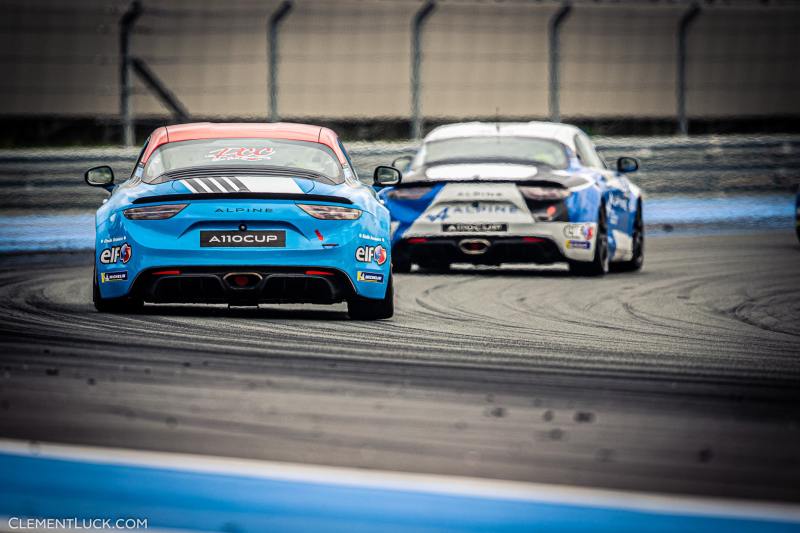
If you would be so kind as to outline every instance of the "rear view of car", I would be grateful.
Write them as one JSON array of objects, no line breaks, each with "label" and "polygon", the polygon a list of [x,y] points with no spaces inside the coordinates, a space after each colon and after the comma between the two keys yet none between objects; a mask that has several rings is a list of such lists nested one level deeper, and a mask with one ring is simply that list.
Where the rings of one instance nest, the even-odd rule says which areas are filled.
[{"label": "rear view of car", "polygon": [[408,272],[414,263],[427,270],[444,271],[453,263],[496,265],[504,263],[568,263],[573,273],[593,275],[603,274],[613,267],[622,270],[635,270],[641,267],[643,256],[642,198],[639,189],[623,175],[639,167],[633,158],[621,158],[615,171],[607,168],[584,133],[570,125],[534,122],[530,123],[471,123],[443,126],[428,134],[415,157],[396,160],[394,164],[405,171],[402,185],[382,190],[380,194],[392,214],[394,265],[397,272]]},{"label": "rear view of car", "polygon": [[[394,313],[389,240],[389,214],[370,188],[359,183],[342,145],[333,132],[325,128],[293,124],[192,124],[158,128],[145,143],[131,178],[115,188],[110,168],[101,167],[87,171],[86,182],[112,190],[111,198],[97,211],[96,270],[93,283],[95,307],[102,311],[132,310],[144,303],[225,303],[235,305],[256,305],[260,303],[302,303],[329,304],[346,301],[351,317],[361,319],[389,318]],[[400,173],[383,167],[383,184],[396,184]]]}]

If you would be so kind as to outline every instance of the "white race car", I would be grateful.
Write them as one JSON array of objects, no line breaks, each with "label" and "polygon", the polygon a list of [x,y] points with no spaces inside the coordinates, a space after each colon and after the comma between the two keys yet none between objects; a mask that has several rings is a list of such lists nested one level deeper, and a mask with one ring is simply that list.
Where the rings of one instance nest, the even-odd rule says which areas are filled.
[{"label": "white race car", "polygon": [[619,158],[614,169],[609,169],[586,134],[575,126],[543,122],[525,123],[463,123],[439,127],[430,133],[415,156],[398,158],[392,164],[404,172],[403,185],[381,189],[379,195],[390,211],[392,220],[393,265],[396,272],[409,272],[413,263],[424,269],[444,271],[453,263],[465,263],[498,265],[502,263],[568,263],[573,274],[601,275],[610,270],[639,270],[644,259],[644,230],[642,218],[642,192],[625,175],[638,169],[638,161],[630,157]]}]

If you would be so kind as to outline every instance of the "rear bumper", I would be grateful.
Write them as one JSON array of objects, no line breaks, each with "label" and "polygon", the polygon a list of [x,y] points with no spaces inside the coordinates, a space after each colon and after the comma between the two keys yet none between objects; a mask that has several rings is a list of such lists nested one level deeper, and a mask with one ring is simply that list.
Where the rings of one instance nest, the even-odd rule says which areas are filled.
[{"label": "rear bumper", "polygon": [[495,265],[503,263],[530,263],[549,264],[567,260],[553,241],[544,238],[472,236],[468,237],[428,237],[423,242],[420,238],[403,239],[394,246],[393,253],[395,258],[405,258],[416,264],[465,263]]},{"label": "rear bumper", "polygon": [[[596,223],[590,222],[571,223],[559,222],[537,222],[524,225],[515,225],[512,233],[467,233],[449,234],[441,232],[424,234],[407,232],[394,241],[393,252],[396,261],[405,259],[417,264],[449,262],[454,263],[462,262],[477,264],[530,263],[549,264],[571,260],[576,261],[591,261],[594,255]],[[467,244],[471,241],[483,241],[485,245],[483,250],[470,250]]]},{"label": "rear bumper", "polygon": [[346,300],[355,294],[355,288],[347,275],[340,270],[298,267],[283,268],[255,266],[215,267],[191,267],[149,268],[138,275],[131,288],[130,295],[154,303],[225,303],[245,305],[263,303],[301,303],[332,304]]}]

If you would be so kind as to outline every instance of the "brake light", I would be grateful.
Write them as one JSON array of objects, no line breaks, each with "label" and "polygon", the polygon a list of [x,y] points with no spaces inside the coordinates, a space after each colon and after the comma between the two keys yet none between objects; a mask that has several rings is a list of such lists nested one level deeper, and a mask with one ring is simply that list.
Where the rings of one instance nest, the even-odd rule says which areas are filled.
[{"label": "brake light", "polygon": [[545,242],[545,239],[541,238],[533,237],[523,237],[523,242],[530,243],[538,243]]},{"label": "brake light", "polygon": [[335,274],[331,272],[318,270],[307,270],[306,272],[305,270],[305,275],[312,276],[334,276]]},{"label": "brake light", "polygon": [[386,194],[388,198],[400,200],[415,200],[421,198],[432,189],[429,187],[411,187],[405,188],[395,189]]},{"label": "brake light", "polygon": [[406,241],[410,244],[415,244],[424,243],[428,241],[428,239],[426,238],[410,238]]},{"label": "brake light", "polygon": [[554,187],[524,186],[517,186],[522,195],[527,199],[543,201],[562,200],[568,197],[571,193],[569,189]]},{"label": "brake light", "polygon": [[302,210],[314,218],[328,220],[356,220],[361,216],[362,212],[357,209],[336,206],[309,204],[295,204]]},{"label": "brake light", "polygon": [[171,218],[184,209],[189,204],[167,204],[163,205],[148,206],[128,209],[122,211],[125,217],[132,220],[159,220]]},{"label": "brake light", "polygon": [[182,271],[178,270],[163,270],[161,271],[157,271],[152,273],[152,275],[160,276],[173,275],[180,275]]}]

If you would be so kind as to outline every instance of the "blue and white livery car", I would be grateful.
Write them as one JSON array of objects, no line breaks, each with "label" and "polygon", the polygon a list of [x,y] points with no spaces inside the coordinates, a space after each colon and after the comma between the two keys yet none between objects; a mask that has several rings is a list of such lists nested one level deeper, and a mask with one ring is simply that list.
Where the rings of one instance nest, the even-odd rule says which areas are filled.
[{"label": "blue and white livery car", "polygon": [[392,250],[395,272],[408,272],[413,264],[434,271],[446,270],[453,263],[498,265],[504,263],[568,263],[571,271],[579,275],[603,275],[610,270],[639,270],[644,258],[643,198],[641,190],[626,177],[639,168],[637,160],[630,157],[618,158],[615,168],[608,168],[585,133],[573,126],[546,122],[524,123],[465,123],[438,127],[426,137],[415,156],[399,158],[392,164],[404,172],[402,185],[385,188],[378,193],[389,209],[392,217]]}]

